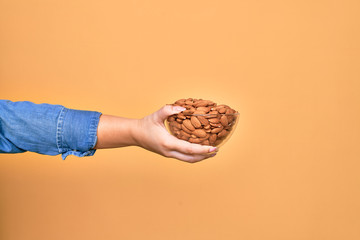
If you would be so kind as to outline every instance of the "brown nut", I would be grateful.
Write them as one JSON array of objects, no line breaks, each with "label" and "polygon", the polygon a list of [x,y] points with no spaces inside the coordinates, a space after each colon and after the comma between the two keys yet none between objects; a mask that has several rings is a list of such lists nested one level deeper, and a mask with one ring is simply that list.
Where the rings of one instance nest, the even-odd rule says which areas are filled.
[{"label": "brown nut", "polygon": [[219,128],[223,126],[222,125],[221,123],[210,123],[211,127],[215,128]]},{"label": "brown nut", "polygon": [[195,129],[195,127],[194,127],[189,119],[184,119],[182,124],[186,126],[185,127],[191,131],[194,131]]},{"label": "brown nut", "polygon": [[194,105],[196,107],[204,107],[208,106],[208,104],[209,102],[205,100],[201,100],[197,101]]},{"label": "brown nut", "polygon": [[210,118],[208,121],[211,123],[209,124],[214,123],[218,123],[221,121],[217,118]]},{"label": "brown nut", "polygon": [[190,120],[191,120],[191,124],[196,128],[200,128],[202,124],[201,123],[197,117],[196,116],[192,116]]},{"label": "brown nut", "polygon": [[207,125],[203,127],[205,128],[203,129],[207,130],[211,130],[211,125]]},{"label": "brown nut", "polygon": [[234,116],[232,115],[227,115],[226,117],[228,118],[228,122],[230,122],[230,123],[234,121]]},{"label": "brown nut", "polygon": [[202,141],[198,138],[191,138],[190,137],[189,142],[194,143],[199,143]]},{"label": "brown nut", "polygon": [[175,103],[175,105],[181,105],[185,104],[185,101],[187,100],[183,99],[179,99],[181,100],[177,100]]},{"label": "brown nut", "polygon": [[169,122],[171,122],[175,121],[175,116],[169,116],[168,119]]},{"label": "brown nut", "polygon": [[234,114],[235,112],[233,109],[229,108],[226,110],[226,114]]},{"label": "brown nut", "polygon": [[184,135],[180,135],[179,138],[183,140],[188,141],[189,139],[190,138]]},{"label": "brown nut", "polygon": [[218,111],[219,113],[224,114],[226,112],[226,108],[220,108]]},{"label": "brown nut", "polygon": [[218,111],[211,111],[204,117],[209,118],[217,118],[219,115]]},{"label": "brown nut", "polygon": [[220,119],[221,124],[225,127],[228,126],[229,123],[228,120],[227,116],[223,115],[222,115]]},{"label": "brown nut", "polygon": [[221,138],[226,137],[227,136],[229,132],[227,130],[223,129],[222,131],[218,133],[218,137]]},{"label": "brown nut", "polygon": [[186,119],[186,117],[183,113],[179,113],[177,116],[177,118],[182,119],[182,120]]},{"label": "brown nut", "polygon": [[209,140],[205,140],[200,143],[203,145],[210,145]]},{"label": "brown nut", "polygon": [[194,111],[190,110],[185,110],[181,113],[183,113],[183,115],[187,116],[185,115],[189,115],[193,114]]},{"label": "brown nut", "polygon": [[187,128],[183,123],[181,126],[181,129],[188,133],[188,134],[192,134],[192,131]]},{"label": "brown nut", "polygon": [[209,123],[207,119],[203,116],[197,116],[198,120],[202,123],[201,124],[205,126],[209,125]]},{"label": "brown nut", "polygon": [[207,135],[207,134],[204,129],[197,129],[195,130],[191,133],[200,138],[208,136]]},{"label": "brown nut", "polygon": [[188,105],[193,105],[193,101],[190,99],[189,99],[185,101],[185,104]]},{"label": "brown nut", "polygon": [[171,122],[170,121],[170,126],[176,129],[181,129],[181,124],[175,121]]},{"label": "brown nut", "polygon": [[200,111],[205,111],[203,112],[208,113],[210,111],[210,107],[197,107],[197,109],[195,110]]},{"label": "brown nut", "polygon": [[223,129],[223,127],[218,127],[220,128],[215,128],[211,130],[211,133],[218,133],[222,131]]},{"label": "brown nut", "polygon": [[190,138],[192,136],[183,130],[180,130],[180,134],[186,136],[188,138]]},{"label": "brown nut", "polygon": [[217,138],[217,134],[211,134],[209,138],[209,142],[212,144],[214,144]]},{"label": "brown nut", "polygon": [[197,110],[192,114],[197,115],[202,115],[206,114],[206,112],[198,110]]}]

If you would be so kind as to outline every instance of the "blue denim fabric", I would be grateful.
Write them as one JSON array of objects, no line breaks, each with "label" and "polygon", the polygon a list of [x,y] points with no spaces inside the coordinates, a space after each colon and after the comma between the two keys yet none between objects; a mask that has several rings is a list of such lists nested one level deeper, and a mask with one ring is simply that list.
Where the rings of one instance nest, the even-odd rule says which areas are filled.
[{"label": "blue denim fabric", "polygon": [[19,153],[29,151],[49,155],[53,155],[62,154],[63,160],[70,154],[81,157],[84,156],[92,156],[95,152],[94,147],[97,140],[97,129],[101,113],[92,111],[85,111],[69,109],[61,105],[41,104],[35,104],[31,102],[14,102],[7,100],[0,100],[0,153]]}]

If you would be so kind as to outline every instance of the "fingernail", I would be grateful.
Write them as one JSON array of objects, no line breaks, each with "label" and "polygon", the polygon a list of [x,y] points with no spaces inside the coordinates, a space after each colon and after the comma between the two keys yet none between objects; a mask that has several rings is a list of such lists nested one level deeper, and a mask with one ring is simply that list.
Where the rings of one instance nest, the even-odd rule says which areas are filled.
[{"label": "fingernail", "polygon": [[214,153],[209,156],[212,157],[213,157],[217,155],[217,153]]},{"label": "fingernail", "polygon": [[177,111],[182,111],[186,110],[186,108],[179,106],[174,106],[173,109]]},{"label": "fingernail", "polygon": [[214,152],[218,149],[215,147],[211,147],[209,150],[209,152]]}]

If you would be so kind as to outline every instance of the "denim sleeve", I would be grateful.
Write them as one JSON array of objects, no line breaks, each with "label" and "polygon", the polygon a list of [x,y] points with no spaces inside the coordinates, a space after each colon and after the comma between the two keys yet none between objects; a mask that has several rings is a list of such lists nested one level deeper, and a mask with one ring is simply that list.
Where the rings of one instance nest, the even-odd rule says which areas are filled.
[{"label": "denim sleeve", "polygon": [[49,155],[56,155],[61,154],[64,160],[70,154],[81,157],[94,155],[95,151],[94,147],[97,140],[97,129],[101,113],[93,111],[87,111],[68,109],[61,105],[41,104],[35,104],[31,102],[14,102],[7,100],[0,100],[0,153],[18,153],[28,151]]}]

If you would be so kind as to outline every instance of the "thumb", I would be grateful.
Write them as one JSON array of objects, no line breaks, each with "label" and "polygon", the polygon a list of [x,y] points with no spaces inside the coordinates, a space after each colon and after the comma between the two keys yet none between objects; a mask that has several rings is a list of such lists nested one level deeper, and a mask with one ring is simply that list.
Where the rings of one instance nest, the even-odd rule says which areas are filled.
[{"label": "thumb", "polygon": [[155,117],[158,122],[164,122],[164,121],[168,116],[179,113],[182,111],[186,110],[187,109],[179,106],[166,105],[164,106],[156,112],[155,113]]}]

